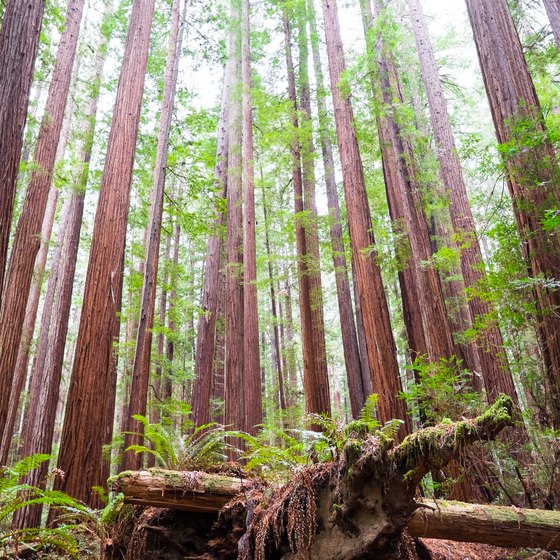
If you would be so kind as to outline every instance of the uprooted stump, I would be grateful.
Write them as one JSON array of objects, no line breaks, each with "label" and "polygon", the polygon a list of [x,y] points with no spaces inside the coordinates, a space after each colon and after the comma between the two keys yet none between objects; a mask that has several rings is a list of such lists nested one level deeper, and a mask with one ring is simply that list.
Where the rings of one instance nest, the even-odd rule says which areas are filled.
[{"label": "uprooted stump", "polygon": [[[429,470],[443,467],[467,445],[476,441],[492,439],[504,428],[513,424],[514,407],[510,398],[501,396],[485,413],[475,419],[441,425],[419,431],[409,436],[399,445],[382,435],[350,434],[339,461],[312,465],[297,471],[287,485],[274,489],[258,482],[224,477],[217,479],[203,473],[172,473],[160,471],[121,474],[113,480],[114,488],[124,492],[127,500],[133,503],[183,509],[196,512],[220,511],[207,528],[203,540],[190,548],[182,543],[181,558],[258,560],[287,559],[341,560],[403,557],[401,551],[403,529],[421,505],[414,500],[417,485]],[[143,529],[147,539],[150,532],[161,533],[144,522]],[[128,558],[139,560],[142,556],[129,552]]]}]

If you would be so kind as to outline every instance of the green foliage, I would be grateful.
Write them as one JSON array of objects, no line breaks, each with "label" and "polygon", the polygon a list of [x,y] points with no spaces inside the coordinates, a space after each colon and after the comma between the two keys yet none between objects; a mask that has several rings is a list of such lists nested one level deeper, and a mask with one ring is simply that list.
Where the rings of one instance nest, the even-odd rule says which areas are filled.
[{"label": "green foliage", "polygon": [[196,427],[188,420],[186,433],[182,433],[168,426],[158,423],[150,423],[148,418],[141,415],[133,415],[134,419],[142,424],[143,428],[142,435],[146,441],[146,445],[131,445],[125,451],[134,451],[138,453],[146,453],[154,456],[159,466],[167,469],[192,470],[204,470],[217,463],[224,462],[227,457],[227,451],[231,446],[225,440],[232,433],[225,430],[221,424],[211,423]]},{"label": "green foliage", "polygon": [[[61,491],[40,488],[21,482],[22,478],[50,459],[49,455],[38,454],[24,458],[11,467],[2,468],[0,479],[0,549],[6,557],[14,557],[15,550],[29,550],[37,554],[37,558],[56,557],[82,558],[92,556],[98,556],[103,526],[95,511]],[[57,521],[55,526],[20,529],[11,527],[11,518],[15,512],[34,505],[46,506],[57,510]]]},{"label": "green foliage", "polygon": [[462,368],[461,362],[454,357],[449,359],[442,359],[436,363],[429,362],[424,356],[419,356],[410,367],[414,372],[416,380],[407,391],[402,394],[407,403],[409,409],[425,424],[434,424],[449,419],[455,420],[464,416],[469,417],[475,416],[480,409],[482,396],[473,389],[472,382],[472,373]]}]

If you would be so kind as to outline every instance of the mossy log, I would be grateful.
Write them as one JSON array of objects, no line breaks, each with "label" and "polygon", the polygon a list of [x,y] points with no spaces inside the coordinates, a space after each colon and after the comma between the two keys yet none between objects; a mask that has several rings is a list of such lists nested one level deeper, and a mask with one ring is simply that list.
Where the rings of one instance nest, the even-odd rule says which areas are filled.
[{"label": "mossy log", "polygon": [[109,483],[113,490],[121,492],[125,495],[125,501],[132,504],[177,509],[196,512],[218,512],[227,502],[252,486],[251,481],[218,474],[211,474],[199,471],[178,471],[159,469],[151,469],[147,471],[125,471],[110,479]]},{"label": "mossy log", "polygon": [[417,537],[441,539],[465,542],[474,542],[502,547],[529,548],[540,548],[550,550],[560,550],[560,511],[535,510],[512,507],[472,504],[439,500],[421,500],[422,508],[415,511],[407,525],[411,535]]},{"label": "mossy log", "polygon": [[475,419],[441,425],[416,432],[397,445],[381,433],[365,434],[358,428],[350,431],[341,457],[337,462],[316,464],[296,470],[288,485],[274,489],[247,479],[202,473],[186,473],[155,470],[121,474],[113,479],[113,487],[125,494],[126,500],[133,503],[200,512],[220,512],[209,530],[205,546],[190,558],[206,558],[268,560],[283,559],[345,560],[399,558],[403,531],[408,525],[413,535],[524,547],[559,548],[560,513],[519,510],[462,504],[437,503],[435,513],[415,501],[416,486],[428,470],[442,467],[458,456],[462,448],[476,441],[493,439],[504,428],[513,424],[514,408],[511,399],[502,395],[486,412]]}]

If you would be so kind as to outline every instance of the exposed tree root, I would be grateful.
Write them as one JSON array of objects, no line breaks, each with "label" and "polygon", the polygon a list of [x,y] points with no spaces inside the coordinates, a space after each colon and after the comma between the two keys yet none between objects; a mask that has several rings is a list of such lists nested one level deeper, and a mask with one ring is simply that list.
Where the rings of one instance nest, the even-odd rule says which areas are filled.
[{"label": "exposed tree root", "polygon": [[[419,506],[414,499],[417,484],[428,470],[442,467],[470,443],[494,438],[503,428],[513,424],[513,404],[510,398],[501,396],[485,413],[473,420],[441,425],[416,432],[394,448],[394,442],[381,434],[349,437],[339,461],[314,465],[298,470],[288,484],[275,490],[261,484],[221,477],[220,484],[229,493],[236,489],[238,496],[221,508],[219,515],[197,530],[207,539],[203,546],[192,546],[181,551],[182,558],[248,560],[301,559],[356,560],[392,558],[418,558],[415,544],[402,532]],[[205,505],[210,500],[221,504],[220,487],[201,474],[190,478],[189,487],[185,489],[177,482],[170,498],[175,502],[199,500],[206,492]],[[169,504],[168,487],[156,484],[150,487],[147,475],[139,476],[148,494],[158,497],[158,503]],[[114,481],[116,485],[132,478],[138,473],[127,473]],[[133,542],[138,551],[147,550],[139,536]],[[182,514],[184,523],[190,523],[197,514]],[[138,534],[155,533],[154,529],[141,528],[137,527]],[[142,502],[138,495],[133,495],[131,501]],[[168,473],[166,482],[178,476]],[[130,560],[140,560],[142,556],[129,556]],[[159,539],[163,539],[165,531],[160,531]],[[161,481],[161,472],[156,478]]]}]

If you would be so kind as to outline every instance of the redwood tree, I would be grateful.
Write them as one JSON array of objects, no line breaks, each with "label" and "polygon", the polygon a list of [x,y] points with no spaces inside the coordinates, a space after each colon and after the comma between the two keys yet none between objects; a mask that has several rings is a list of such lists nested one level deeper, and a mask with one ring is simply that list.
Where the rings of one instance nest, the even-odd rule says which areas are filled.
[{"label": "redwood tree", "polygon": [[[439,164],[440,177],[450,202],[450,215],[455,235],[460,241],[460,258],[461,268],[466,288],[474,288],[484,280],[483,259],[458,155],[442,86],[424,15],[419,0],[408,0],[420,64],[421,73],[427,96]],[[477,341],[478,355],[487,395],[491,402],[502,392],[516,399],[516,392],[506,359],[502,336],[497,324],[491,324],[480,333]],[[474,294],[467,300],[474,322],[479,318],[487,317],[493,312],[490,304]]]},{"label": "redwood tree", "polygon": [[343,235],[342,221],[335,174],[335,166],[332,145],[330,135],[323,72],[321,63],[314,5],[312,0],[308,0],[308,17],[311,27],[310,39],[313,57],[315,78],[317,86],[317,103],[319,115],[319,131],[325,178],[325,182],[330,223],[329,224],[332,254],[335,276],[343,349],[352,415],[356,418],[360,412],[370,391],[368,391],[371,381],[368,383],[361,366],[358,340],[353,308]]},{"label": "redwood tree", "polygon": [[[22,331],[28,297],[32,279],[35,258],[40,246],[40,235],[53,173],[56,156],[72,74],[80,26],[85,0],[70,0],[68,4],[64,29],[59,44],[43,118],[36,143],[33,161],[34,169],[29,183],[15,235],[4,282],[0,312],[0,385],[0,433],[4,430],[8,403],[10,392]],[[12,40],[19,44],[20,38],[13,36]]]},{"label": "redwood tree", "polygon": [[560,3],[556,0],[543,0],[544,5],[549,19],[557,47],[560,48]]},{"label": "redwood tree", "polygon": [[58,467],[65,472],[64,480],[57,480],[57,487],[91,505],[97,505],[100,500],[90,491],[93,485],[104,486],[103,472],[102,446],[110,441],[116,386],[114,344],[118,337],[119,322],[118,315],[121,305],[125,242],[131,180],[149,46],[154,4],[153,0],[135,0],[132,9],[107,149],[95,221],[85,287],[83,305],[62,435]]},{"label": "redwood tree", "polygon": [[560,172],[552,144],[549,140],[534,85],[525,60],[521,43],[513,22],[506,0],[467,0],[467,6],[497,137],[500,143],[508,146],[508,155],[504,157],[507,170],[507,180],[521,242],[523,255],[534,286],[537,308],[537,330],[550,386],[554,425],[560,425],[560,316],[560,291],[550,286],[550,279],[560,279],[560,246],[556,236],[545,230],[543,224],[550,213],[554,214],[560,206],[560,193],[557,183]]},{"label": "redwood tree", "polygon": [[[216,207],[217,213],[208,242],[208,246],[205,263],[201,308],[198,324],[195,363],[195,378],[193,386],[192,411],[192,419],[196,426],[207,424],[210,420],[210,402],[212,390],[212,375],[216,344],[216,325],[218,310],[218,301],[220,273],[220,257],[222,250],[222,228],[225,214]],[[225,68],[220,117],[218,127],[218,137],[216,159],[214,173],[217,190],[216,196],[220,199],[224,198],[226,194],[228,143],[229,132],[228,123],[228,101],[231,94],[234,64],[230,56]]]},{"label": "redwood tree", "polygon": [[405,421],[403,432],[410,430],[410,422],[404,402],[397,397],[402,389],[388,306],[379,267],[375,261],[376,253],[371,218],[365,185],[361,156],[355,131],[352,104],[349,94],[340,88],[341,78],[345,70],[345,63],[336,0],[322,0],[329,69],[340,157],[342,166],[353,262],[355,267],[358,295],[362,311],[369,363],[374,389],[379,395],[378,417],[383,422],[399,417]]},{"label": "redwood tree", "polygon": [[308,413],[325,413],[330,414],[331,410],[328,378],[322,365],[323,359],[319,353],[322,348],[324,354],[324,346],[317,348],[316,343],[320,335],[315,330],[319,325],[314,325],[313,303],[311,273],[309,265],[313,258],[309,256],[309,241],[303,222],[302,216],[305,209],[304,200],[304,186],[302,168],[302,154],[298,131],[299,127],[298,108],[295,80],[295,75],[291,45],[291,31],[287,8],[283,7],[283,19],[288,81],[288,94],[290,101],[290,118],[293,129],[291,143],[292,167],[292,177],[294,192],[294,207],[296,215],[296,238],[298,261],[298,277],[301,331],[304,371],[304,391],[306,402],[306,409]]},{"label": "redwood tree", "polygon": [[245,421],[245,392],[243,382],[244,318],[243,273],[243,220],[242,197],[242,153],[241,66],[241,0],[231,0],[229,46],[229,56],[233,57],[234,71],[232,95],[228,105],[229,123],[227,180],[227,221],[226,255],[225,328],[225,423],[236,429],[243,429]]},{"label": "redwood tree", "polygon": [[[45,0],[36,0],[32,2],[23,2],[19,0],[8,0],[5,6],[0,28],[0,183],[2,187],[0,191],[0,306],[3,298],[2,292],[8,252],[8,246],[16,186],[23,141],[23,133],[26,121],[29,98],[44,9]],[[3,380],[0,391],[1,404],[0,409],[5,411],[11,385]],[[3,412],[0,412],[0,435],[4,426]]]},{"label": "redwood tree", "polygon": [[[171,25],[158,136],[149,222],[147,233],[143,283],[130,394],[130,401],[126,426],[125,447],[142,444],[142,425],[133,419],[133,415],[146,415],[147,396],[150,372],[150,364],[158,269],[166,174],[168,148],[181,49],[187,2],[184,2],[184,9],[181,17],[181,0],[174,0],[171,13]],[[142,466],[142,454],[131,452],[125,453],[123,465],[124,470],[135,470]]]},{"label": "redwood tree", "polygon": [[244,284],[243,293],[244,312],[243,339],[244,348],[243,353],[243,378],[245,393],[245,418],[244,429],[255,434],[256,426],[262,423],[262,404],[260,366],[257,282],[255,217],[253,124],[252,111],[251,88],[250,37],[250,7],[249,0],[242,0],[242,82],[243,92],[242,97],[243,137],[243,198],[244,202],[243,223],[243,243],[244,269],[243,280]]}]

